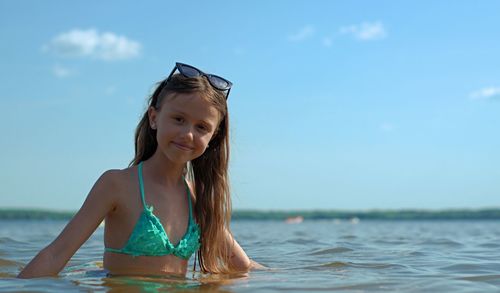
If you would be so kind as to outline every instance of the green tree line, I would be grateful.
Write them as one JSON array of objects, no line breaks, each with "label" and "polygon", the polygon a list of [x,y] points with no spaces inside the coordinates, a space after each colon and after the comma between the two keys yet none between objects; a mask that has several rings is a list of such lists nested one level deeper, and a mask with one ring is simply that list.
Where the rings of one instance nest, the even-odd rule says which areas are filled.
[{"label": "green tree line", "polygon": [[[306,210],[284,211],[275,211],[271,210],[267,211],[259,210],[237,210],[233,211],[232,220],[284,220],[288,218],[300,216],[307,220],[338,219],[342,220],[347,219],[357,218],[361,220],[473,220],[500,219],[500,209],[493,208],[491,209],[480,209],[476,210],[464,209],[436,210],[380,210],[358,211],[324,210]],[[0,219],[52,219],[56,220],[61,219],[69,219],[73,216],[75,212],[31,209],[0,209]]]}]

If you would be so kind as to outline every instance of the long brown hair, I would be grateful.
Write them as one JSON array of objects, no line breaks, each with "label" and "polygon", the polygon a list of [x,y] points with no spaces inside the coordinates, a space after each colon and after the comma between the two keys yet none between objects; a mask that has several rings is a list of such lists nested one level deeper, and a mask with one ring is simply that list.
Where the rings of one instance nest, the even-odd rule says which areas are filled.
[{"label": "long brown hair", "polygon": [[[169,80],[160,82],[148,100],[148,105],[158,109],[163,99],[169,95],[183,93],[197,93],[212,104],[220,113],[221,121],[209,144],[209,146],[201,156],[188,163],[186,169],[188,177],[194,184],[196,200],[194,209],[197,221],[201,229],[201,244],[198,254],[200,268],[202,272],[221,273],[231,273],[230,260],[231,245],[226,238],[226,231],[230,233],[231,203],[228,175],[229,151],[229,118],[225,93],[213,88],[204,77],[188,78],[175,73]],[[151,128],[147,109],[135,130],[135,158],[131,161],[130,166],[136,165],[150,158],[157,150],[156,130]]]}]

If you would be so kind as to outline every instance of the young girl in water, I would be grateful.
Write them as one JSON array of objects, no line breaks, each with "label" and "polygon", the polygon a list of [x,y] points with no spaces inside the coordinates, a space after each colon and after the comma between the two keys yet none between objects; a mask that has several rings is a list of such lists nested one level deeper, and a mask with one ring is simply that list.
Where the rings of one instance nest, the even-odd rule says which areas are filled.
[{"label": "young girl in water", "polygon": [[103,266],[112,275],[142,275],[183,274],[187,273],[188,259],[197,252],[199,266],[202,272],[219,273],[243,272],[261,266],[249,258],[233,237],[229,228],[231,205],[228,177],[229,141],[229,117],[226,103],[232,83],[221,77],[205,73],[190,65],[177,63],[168,78],[160,83],[150,98],[148,107],[137,127],[135,135],[135,157],[128,168],[121,170],[108,170],[98,179],[81,208],[56,239],[39,253],[21,272],[18,277],[26,278],[55,275],[62,270],[70,258],[91,235],[105,218],[104,242],[105,248]]}]

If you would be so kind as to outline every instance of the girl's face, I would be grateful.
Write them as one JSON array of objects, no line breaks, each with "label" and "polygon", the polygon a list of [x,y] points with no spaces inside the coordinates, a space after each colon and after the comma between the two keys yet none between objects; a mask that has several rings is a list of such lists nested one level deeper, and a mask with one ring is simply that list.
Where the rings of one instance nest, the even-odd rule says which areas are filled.
[{"label": "girl's face", "polygon": [[184,94],[172,94],[164,98],[158,111],[152,107],[148,109],[151,127],[157,130],[156,136],[158,144],[158,150],[171,161],[183,164],[196,158],[202,155],[207,147],[219,124],[220,118],[220,114],[214,106],[201,97],[199,93],[188,93]]}]

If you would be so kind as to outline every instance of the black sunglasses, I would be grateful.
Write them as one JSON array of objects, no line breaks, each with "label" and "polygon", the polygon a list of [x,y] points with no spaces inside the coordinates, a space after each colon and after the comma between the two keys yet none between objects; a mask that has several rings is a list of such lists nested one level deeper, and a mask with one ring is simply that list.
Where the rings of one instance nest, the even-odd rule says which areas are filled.
[{"label": "black sunglasses", "polygon": [[232,82],[231,82],[226,79],[216,75],[212,74],[207,74],[202,71],[201,70],[190,65],[185,64],[177,62],[176,63],[172,71],[166,80],[168,82],[177,69],[182,75],[186,77],[191,78],[202,76],[206,77],[209,82],[211,86],[218,90],[226,91],[226,100],[228,97],[229,93],[232,86]]}]

